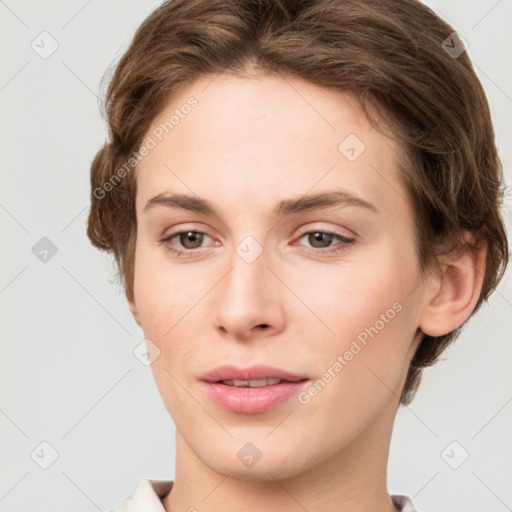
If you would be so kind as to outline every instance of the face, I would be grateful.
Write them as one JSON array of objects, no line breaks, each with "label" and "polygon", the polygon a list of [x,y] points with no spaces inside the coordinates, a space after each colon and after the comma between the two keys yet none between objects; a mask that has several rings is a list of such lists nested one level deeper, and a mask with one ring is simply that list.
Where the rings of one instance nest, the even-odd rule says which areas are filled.
[{"label": "face", "polygon": [[[141,326],[155,358],[151,365],[160,393],[182,439],[198,461],[217,472],[247,479],[287,478],[342,457],[389,435],[407,370],[418,341],[418,322],[423,287],[415,248],[412,212],[398,172],[397,150],[392,141],[372,129],[354,98],[298,79],[260,75],[249,78],[221,75],[204,77],[173,96],[146,134],[156,143],[137,167],[137,236],[132,311]],[[249,382],[262,388],[205,383],[204,374],[227,364],[242,370],[238,377],[270,378],[280,369],[294,375],[277,384]],[[244,374],[243,370],[262,365],[275,368],[262,374]],[[161,127],[174,115],[172,130]]]}]

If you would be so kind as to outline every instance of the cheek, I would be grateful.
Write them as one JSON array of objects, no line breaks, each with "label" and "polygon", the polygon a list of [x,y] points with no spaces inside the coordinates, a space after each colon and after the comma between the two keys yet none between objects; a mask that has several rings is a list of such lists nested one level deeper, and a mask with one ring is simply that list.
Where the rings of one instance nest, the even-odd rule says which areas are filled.
[{"label": "cheek", "polygon": [[315,346],[310,348],[318,372],[314,381],[303,397],[304,411],[308,411],[310,417],[323,417],[322,422],[329,427],[324,435],[329,436],[334,432],[339,433],[341,439],[364,430],[390,401],[397,405],[408,367],[407,350],[414,334],[414,330],[409,317],[411,313],[407,306],[400,303],[393,303],[390,308],[384,300],[382,308],[369,309],[360,309],[355,317],[341,315],[334,327],[337,332],[337,338],[331,343],[325,343],[321,352]]},{"label": "cheek", "polygon": [[167,255],[162,247],[148,247],[141,244],[137,249],[135,261],[134,288],[134,295],[143,328],[146,335],[150,333],[157,339],[165,339],[172,336],[178,325],[181,329],[187,323],[185,317],[188,310],[192,310],[200,299],[197,282],[190,273],[191,266],[170,264]]},{"label": "cheek", "polygon": [[157,383],[163,395],[168,397],[180,395],[181,389],[171,375],[177,378],[181,384],[188,385],[196,379],[192,368],[195,361],[203,359],[211,354],[211,345],[213,316],[217,302],[213,297],[216,291],[215,285],[226,271],[222,269],[215,269],[203,265],[171,262],[169,257],[162,248],[140,247],[136,257],[134,293],[144,335],[158,347],[160,355],[151,366]]},{"label": "cheek", "polygon": [[[417,310],[411,292],[419,278],[413,252],[406,254],[405,250],[400,253],[389,250],[380,252],[378,258],[338,268],[326,275],[319,273],[301,282],[297,292],[329,329],[322,327],[324,342],[320,351],[317,337],[311,335],[307,347],[322,382],[335,382],[324,397],[329,401],[349,403],[356,408],[372,400],[377,404],[391,393],[390,389],[399,389],[401,379],[408,366],[407,354],[417,328]],[[302,331],[312,333],[311,314],[302,321]]]},{"label": "cheek", "polygon": [[189,387],[191,376],[185,369],[188,361],[193,360],[199,345],[198,324],[201,320],[199,314],[201,304],[200,299],[208,288],[190,279],[190,272],[183,272],[179,266],[171,266],[158,261],[157,255],[142,251],[137,256],[135,271],[135,281],[134,294],[145,338],[149,338],[158,348],[160,353],[151,365],[152,373],[165,405],[173,418],[177,411],[186,410],[191,407],[190,396],[183,392],[182,386]]},{"label": "cheek", "polygon": [[382,252],[379,256],[366,261],[351,262],[331,268],[324,272],[322,268],[301,273],[301,277],[287,272],[285,281],[289,283],[295,294],[312,312],[304,311],[299,322],[303,322],[303,328],[311,330],[311,325],[317,323],[315,317],[324,324],[322,332],[326,338],[336,339],[341,342],[352,339],[367,328],[375,324],[382,329],[381,315],[385,315],[384,321],[395,318],[397,310],[410,301],[409,293],[416,278],[414,267],[411,263],[397,258],[391,253]]}]

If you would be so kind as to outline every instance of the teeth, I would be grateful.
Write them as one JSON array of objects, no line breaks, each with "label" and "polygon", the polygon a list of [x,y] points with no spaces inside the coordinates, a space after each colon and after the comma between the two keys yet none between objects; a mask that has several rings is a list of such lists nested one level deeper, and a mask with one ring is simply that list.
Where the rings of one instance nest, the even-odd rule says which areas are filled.
[{"label": "teeth", "polygon": [[239,387],[260,387],[274,385],[282,381],[279,379],[262,379],[260,380],[227,380],[221,381],[224,385]]}]

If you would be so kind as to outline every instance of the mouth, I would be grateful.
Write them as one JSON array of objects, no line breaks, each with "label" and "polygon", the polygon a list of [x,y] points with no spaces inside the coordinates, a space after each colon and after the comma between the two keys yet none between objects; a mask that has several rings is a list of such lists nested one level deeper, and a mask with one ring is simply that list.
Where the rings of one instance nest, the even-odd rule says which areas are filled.
[{"label": "mouth", "polygon": [[224,380],[216,382],[222,384],[229,386],[240,387],[246,387],[257,388],[266,386],[270,386],[278,384],[282,382],[292,382],[281,379],[276,378],[274,379],[270,379],[248,380]]},{"label": "mouth", "polygon": [[307,377],[274,367],[264,366],[256,366],[248,368],[238,368],[230,365],[216,368],[202,375],[200,380],[208,398],[221,407],[232,412],[250,414],[262,413],[271,409],[288,400],[301,391],[311,379]]}]

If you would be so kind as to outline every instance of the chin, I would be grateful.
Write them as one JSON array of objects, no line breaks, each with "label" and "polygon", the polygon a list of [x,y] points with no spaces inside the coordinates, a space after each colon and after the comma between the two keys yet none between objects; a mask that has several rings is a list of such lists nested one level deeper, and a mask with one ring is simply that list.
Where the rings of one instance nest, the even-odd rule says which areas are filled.
[{"label": "chin", "polygon": [[[213,471],[234,479],[252,481],[256,480],[265,481],[283,480],[294,477],[303,472],[309,467],[314,465],[317,461],[309,459],[307,454],[296,442],[292,442],[288,445],[281,443],[272,443],[256,440],[256,436],[251,438],[255,439],[254,444],[249,441],[230,440],[225,444],[220,442],[215,451],[211,453],[211,447],[201,446],[196,446],[196,456]],[[315,459],[315,453],[309,454]]]},{"label": "chin", "polygon": [[296,476],[300,471],[298,465],[296,468],[284,467],[282,459],[274,463],[259,461],[253,468],[244,468],[239,461],[234,462],[231,464],[221,463],[219,460],[219,465],[213,464],[209,466],[211,470],[223,475],[227,475],[231,478],[244,481],[256,481],[269,482],[277,480],[284,480]]}]

